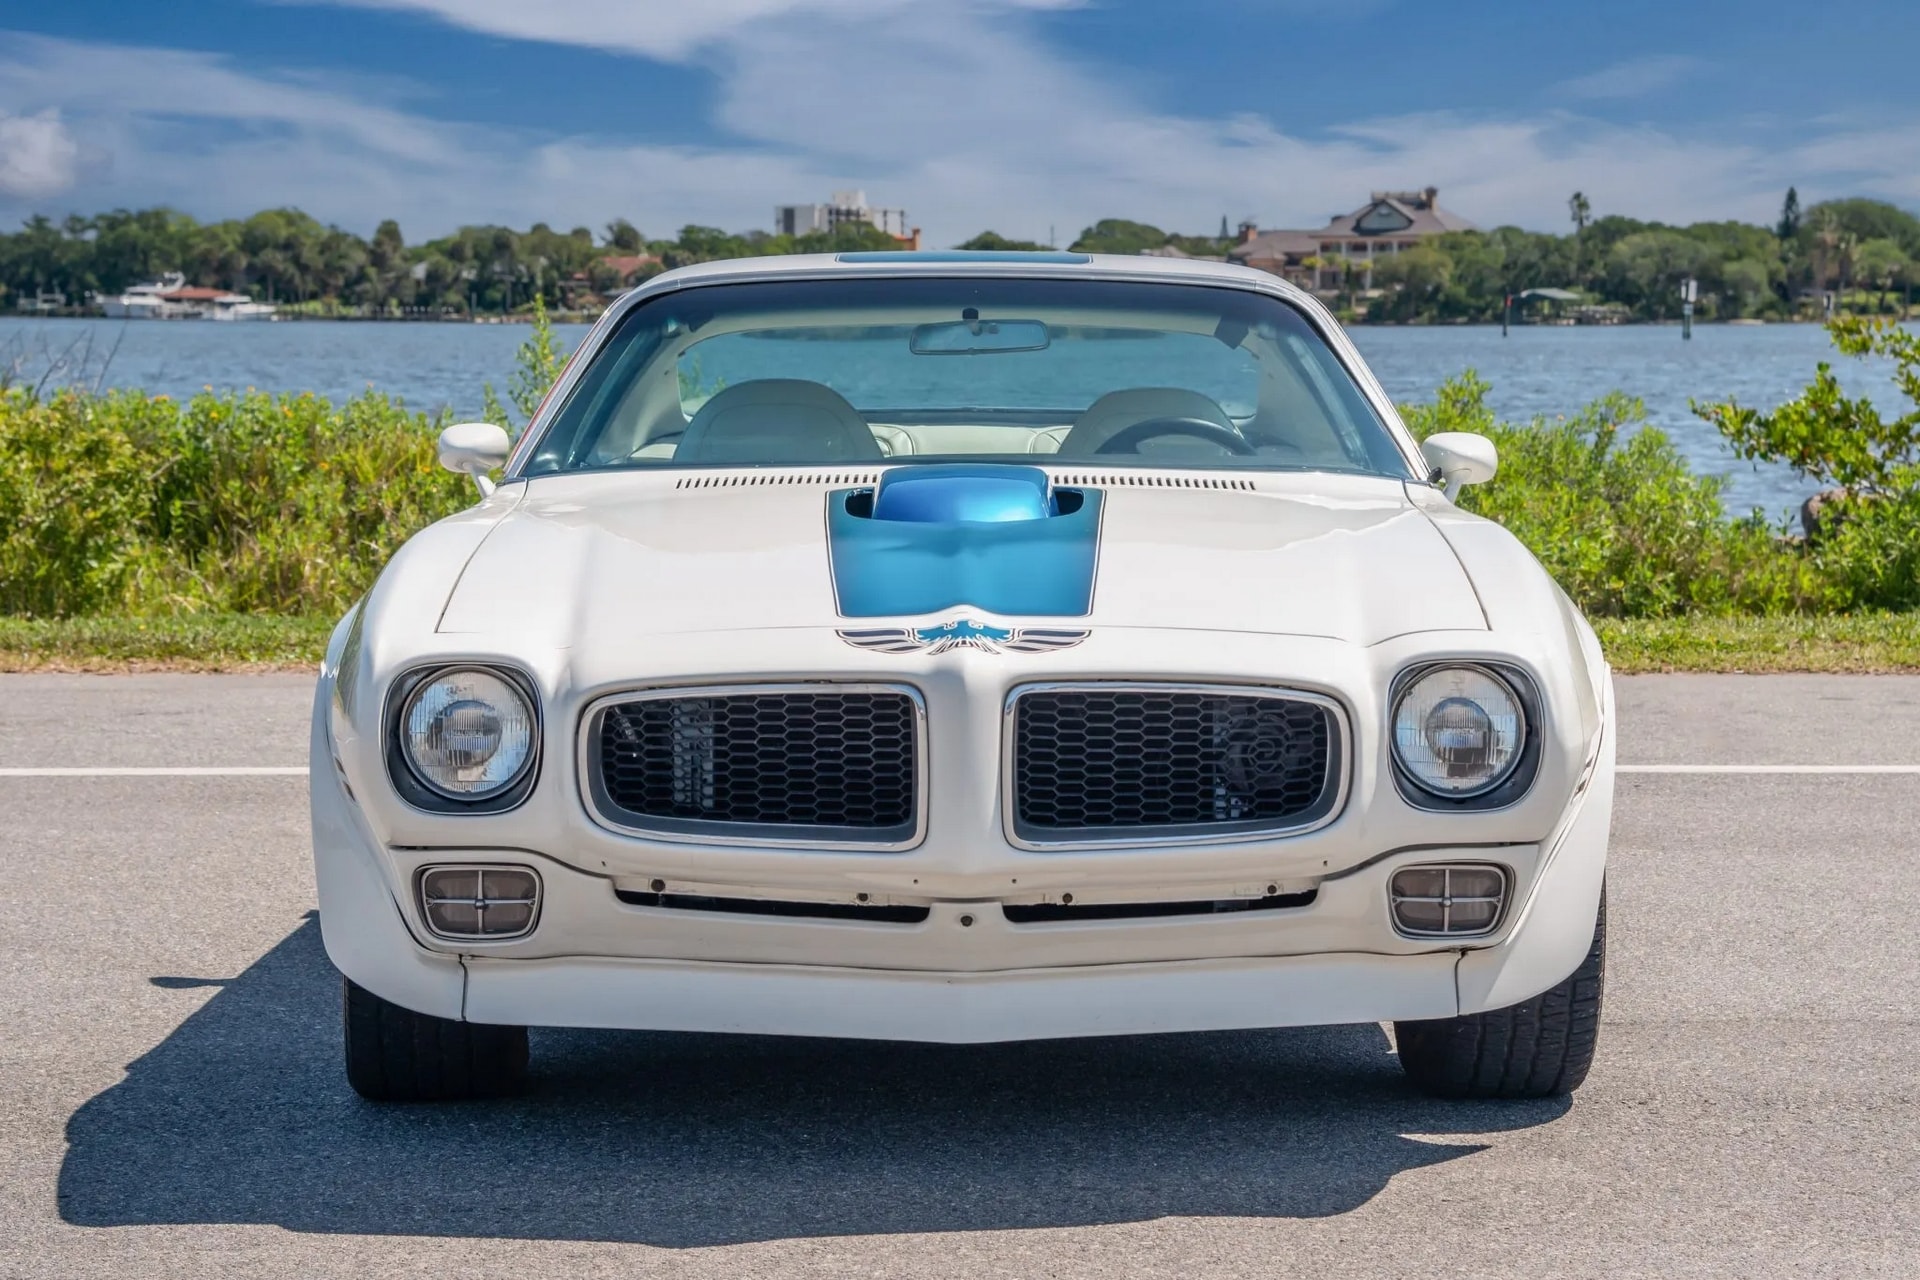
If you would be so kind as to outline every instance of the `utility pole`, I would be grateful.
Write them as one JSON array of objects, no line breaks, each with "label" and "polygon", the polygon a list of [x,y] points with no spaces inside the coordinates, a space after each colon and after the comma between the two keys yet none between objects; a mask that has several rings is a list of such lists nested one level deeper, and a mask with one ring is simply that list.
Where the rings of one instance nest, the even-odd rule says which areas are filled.
[{"label": "utility pole", "polygon": [[1682,301],[1682,340],[1691,340],[1692,319],[1697,295],[1697,280],[1689,275],[1682,284],[1680,290]]},{"label": "utility pole", "polygon": [[1513,297],[1511,293],[1504,294],[1502,317],[1502,334],[1503,338],[1507,337],[1511,315]]}]

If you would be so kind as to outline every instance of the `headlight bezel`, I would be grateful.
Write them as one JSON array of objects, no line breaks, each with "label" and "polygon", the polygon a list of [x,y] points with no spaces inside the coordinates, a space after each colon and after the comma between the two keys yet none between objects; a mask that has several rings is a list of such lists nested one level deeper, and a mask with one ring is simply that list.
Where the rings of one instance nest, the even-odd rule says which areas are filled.
[{"label": "headlight bezel", "polygon": [[[1429,657],[1402,669],[1390,683],[1386,705],[1385,735],[1393,779],[1402,799],[1415,808],[1433,812],[1484,811],[1505,808],[1521,801],[1531,789],[1540,765],[1542,712],[1537,686],[1529,673],[1514,665],[1478,656]],[[1514,765],[1501,779],[1479,790],[1452,794],[1431,789],[1402,761],[1396,725],[1402,702],[1414,685],[1441,670],[1469,670],[1498,681],[1514,699],[1520,718],[1520,737]]]},{"label": "headlight bezel", "polygon": [[[412,667],[401,673],[389,687],[382,717],[386,770],[395,794],[410,807],[429,813],[452,815],[495,815],[521,806],[531,794],[541,770],[545,736],[543,708],[532,675],[516,666],[490,658],[470,660],[448,659]],[[500,789],[471,799],[446,792],[424,780],[407,750],[404,719],[416,693],[429,682],[457,672],[477,672],[502,680],[523,698],[530,714],[532,737],[528,757],[512,781]]]}]

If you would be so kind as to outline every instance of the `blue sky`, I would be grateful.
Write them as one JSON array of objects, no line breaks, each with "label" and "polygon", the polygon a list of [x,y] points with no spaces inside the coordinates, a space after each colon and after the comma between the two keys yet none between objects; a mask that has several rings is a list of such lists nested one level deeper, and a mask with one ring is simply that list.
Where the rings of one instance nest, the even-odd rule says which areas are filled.
[{"label": "blue sky", "polygon": [[207,218],[289,203],[363,233],[389,214],[416,240],[474,221],[595,226],[624,215],[655,236],[692,221],[739,229],[770,225],[773,205],[863,186],[876,204],[903,205],[936,245],[988,228],[1023,237],[1070,236],[1093,217],[1127,216],[1196,232],[1251,215],[1264,226],[1314,226],[1380,187],[1440,186],[1446,206],[1480,223],[1563,228],[1567,193],[1584,189],[1597,211],[1679,221],[1726,216],[1769,221],[1790,182],[1806,198],[1867,193],[1920,209],[1920,87],[1910,63],[1920,38],[1916,0],[1850,0],[1842,7],[1767,0],[1612,0],[1611,4],[1452,0],[687,0],[0,0],[0,224],[28,215],[166,203]]}]

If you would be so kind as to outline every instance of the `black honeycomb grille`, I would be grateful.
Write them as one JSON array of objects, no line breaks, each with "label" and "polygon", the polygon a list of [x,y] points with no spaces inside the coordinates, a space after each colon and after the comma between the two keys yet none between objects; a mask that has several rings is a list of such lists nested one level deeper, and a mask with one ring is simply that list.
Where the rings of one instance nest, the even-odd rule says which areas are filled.
[{"label": "black honeycomb grille", "polygon": [[670,831],[746,827],[806,828],[878,841],[911,832],[916,825],[918,732],[915,701],[900,691],[822,691],[750,692],[642,699],[610,706],[599,717],[598,787],[623,822]]},{"label": "black honeycomb grille", "polygon": [[1301,825],[1326,813],[1335,797],[1338,728],[1331,711],[1319,703],[1281,697],[1198,690],[1085,688],[1028,691],[1016,701],[1014,761],[1017,830],[1041,837],[1080,832],[1093,836],[1187,828],[1215,832]]}]

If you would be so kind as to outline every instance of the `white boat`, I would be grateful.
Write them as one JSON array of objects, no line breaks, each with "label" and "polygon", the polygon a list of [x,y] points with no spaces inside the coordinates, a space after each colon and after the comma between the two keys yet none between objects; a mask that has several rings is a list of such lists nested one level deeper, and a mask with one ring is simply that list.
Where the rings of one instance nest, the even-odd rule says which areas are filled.
[{"label": "white boat", "polygon": [[205,313],[205,318],[223,321],[247,321],[272,320],[278,308],[273,304],[256,302],[245,294],[228,294],[212,300],[212,309]]},{"label": "white boat", "polygon": [[154,283],[133,285],[119,295],[99,299],[104,313],[108,318],[160,318],[178,314],[173,305],[166,301],[164,296],[185,286],[184,276],[179,273],[167,273]]},{"label": "white boat", "polygon": [[204,318],[228,321],[270,320],[278,309],[272,304],[255,302],[248,295],[203,287],[187,286],[181,272],[164,273],[156,282],[131,286],[119,295],[99,299],[103,312],[109,318],[142,319],[193,319]]}]

